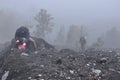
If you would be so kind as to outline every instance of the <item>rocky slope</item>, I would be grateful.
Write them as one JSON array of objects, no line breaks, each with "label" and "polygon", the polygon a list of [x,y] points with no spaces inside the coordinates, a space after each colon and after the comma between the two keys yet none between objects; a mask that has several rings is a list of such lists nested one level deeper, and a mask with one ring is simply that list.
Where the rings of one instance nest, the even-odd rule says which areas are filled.
[{"label": "rocky slope", "polygon": [[1,52],[2,54],[0,58],[0,76],[1,80],[120,80],[120,55],[119,51],[115,51],[95,50],[90,50],[83,52],[76,52],[72,50],[68,49],[64,49],[60,51],[58,51],[51,45],[45,42],[44,40],[40,39],[36,39],[36,41],[38,45],[38,50],[32,53],[33,54],[22,53],[16,49],[12,50],[8,47]]}]

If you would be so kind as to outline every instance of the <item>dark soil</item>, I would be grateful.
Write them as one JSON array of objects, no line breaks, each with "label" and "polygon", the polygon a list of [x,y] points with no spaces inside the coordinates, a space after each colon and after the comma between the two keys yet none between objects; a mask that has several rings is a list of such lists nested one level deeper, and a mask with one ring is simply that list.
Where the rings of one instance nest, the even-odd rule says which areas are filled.
[{"label": "dark soil", "polygon": [[120,55],[119,51],[101,50],[91,50],[83,52],[76,52],[72,50],[68,49],[64,49],[60,51],[58,51],[51,45],[45,42],[44,40],[40,39],[36,39],[38,45],[38,49],[37,51],[32,53],[33,54],[23,55],[20,51],[16,49],[12,50],[8,47],[4,49],[1,53],[2,54],[0,58],[0,77],[1,79],[6,72],[7,71],[9,71],[9,75],[8,75],[6,80],[120,80]]}]

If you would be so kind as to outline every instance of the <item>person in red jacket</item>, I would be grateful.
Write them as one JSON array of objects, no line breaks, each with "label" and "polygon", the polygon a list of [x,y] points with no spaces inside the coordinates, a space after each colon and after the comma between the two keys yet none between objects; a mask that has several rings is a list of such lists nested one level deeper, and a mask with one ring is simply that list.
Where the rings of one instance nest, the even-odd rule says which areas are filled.
[{"label": "person in red jacket", "polygon": [[16,48],[23,50],[28,49],[31,47],[30,51],[31,50],[35,50],[34,51],[36,50],[36,45],[35,41],[30,35],[29,29],[27,27],[23,26],[20,27],[16,30],[14,39],[12,41],[13,46],[11,47]]}]

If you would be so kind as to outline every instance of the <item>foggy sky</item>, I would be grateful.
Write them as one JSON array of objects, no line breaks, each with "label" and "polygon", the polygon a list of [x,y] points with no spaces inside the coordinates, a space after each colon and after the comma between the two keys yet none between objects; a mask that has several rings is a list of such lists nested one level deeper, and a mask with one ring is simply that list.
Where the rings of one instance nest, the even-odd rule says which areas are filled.
[{"label": "foggy sky", "polygon": [[97,24],[99,22],[103,23],[102,24],[111,22],[112,21],[119,22],[120,18],[120,8],[119,10],[120,4],[119,6],[120,2],[119,0],[0,0],[0,9],[3,9],[7,11],[13,11],[20,14],[25,16],[26,17],[30,19],[29,17],[31,17],[31,18],[37,14],[41,8],[49,10],[47,11],[52,14],[55,18],[57,23],[62,24],[71,24],[69,23],[78,24]]},{"label": "foggy sky", "polygon": [[[5,11],[12,12],[15,14],[16,14],[25,21],[30,20],[28,21],[33,21],[33,17],[41,10],[39,9],[47,9],[50,14],[55,18],[54,21],[57,27],[57,25],[59,25],[63,24],[67,26],[73,24],[79,25],[83,25],[84,24],[88,29],[89,32],[90,30],[90,36],[98,36],[102,34],[100,33],[103,33],[111,27],[119,27],[120,25],[119,20],[120,22],[120,0],[0,0],[0,9]],[[94,39],[95,38],[91,37],[90,40]]]}]

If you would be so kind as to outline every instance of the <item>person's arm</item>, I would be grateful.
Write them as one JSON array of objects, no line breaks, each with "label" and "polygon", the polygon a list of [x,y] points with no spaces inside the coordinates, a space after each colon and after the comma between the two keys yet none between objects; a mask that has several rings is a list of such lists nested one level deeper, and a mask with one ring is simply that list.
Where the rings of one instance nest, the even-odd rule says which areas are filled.
[{"label": "person's arm", "polygon": [[32,37],[28,38],[31,40],[29,41],[32,41],[34,45],[36,51],[37,48],[37,45],[35,41]]}]

